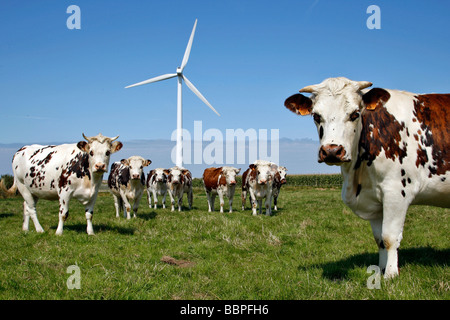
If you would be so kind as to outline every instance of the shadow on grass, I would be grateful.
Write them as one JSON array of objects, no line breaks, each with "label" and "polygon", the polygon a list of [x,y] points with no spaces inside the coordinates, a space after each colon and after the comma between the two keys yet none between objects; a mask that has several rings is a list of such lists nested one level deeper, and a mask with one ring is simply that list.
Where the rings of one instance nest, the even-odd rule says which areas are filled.
[{"label": "shadow on grass", "polygon": [[12,213],[0,213],[0,219],[4,218],[8,218],[14,216],[14,214]]},{"label": "shadow on grass", "polygon": [[[306,270],[310,268],[321,268],[323,271],[323,277],[332,280],[343,280],[347,278],[350,270],[357,268],[366,268],[372,265],[378,265],[378,253],[364,253],[351,256],[347,258],[338,261],[304,266],[299,266],[297,270]],[[450,260],[450,250],[448,249],[439,250],[431,247],[420,247],[416,248],[399,249],[399,269],[406,265],[418,265],[429,266],[438,265],[447,266]]]},{"label": "shadow on grass", "polygon": [[[136,228],[131,227],[113,226],[106,224],[93,224],[94,229],[94,233],[98,233],[107,232],[109,231],[121,234],[129,235],[133,235],[135,233],[136,229]],[[75,231],[79,233],[86,233],[86,228],[87,228],[86,224],[78,223],[74,224],[65,224],[64,226],[64,230],[68,230]],[[56,230],[57,226],[52,226],[51,229]]]}]

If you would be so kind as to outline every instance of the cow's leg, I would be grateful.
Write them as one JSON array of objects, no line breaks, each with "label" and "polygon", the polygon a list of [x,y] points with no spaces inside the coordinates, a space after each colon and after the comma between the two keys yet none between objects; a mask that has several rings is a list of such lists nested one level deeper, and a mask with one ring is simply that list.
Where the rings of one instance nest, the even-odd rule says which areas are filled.
[{"label": "cow's leg", "polygon": [[131,219],[131,206],[125,194],[124,190],[121,189],[120,192],[121,198],[124,204],[124,208],[126,212],[126,217],[127,219]]},{"label": "cow's leg", "polygon": [[251,188],[249,189],[250,195],[250,202],[252,206],[252,213],[255,217],[257,214],[257,210],[256,212],[257,206],[256,198],[254,194],[254,193]]},{"label": "cow's leg", "polygon": [[384,271],[386,267],[387,259],[387,251],[384,246],[384,244],[382,238],[382,224],[383,220],[382,215],[381,213],[380,216],[381,217],[370,220],[370,222],[374,238],[377,245],[379,249],[379,264],[380,269]]},{"label": "cow's leg", "polygon": [[166,207],[166,201],[167,191],[163,193],[162,204],[163,209],[167,208]]},{"label": "cow's leg", "polygon": [[24,200],[23,207],[24,216],[22,228],[23,231],[28,231],[29,227],[29,219],[31,218],[34,224],[37,233],[43,233],[44,231],[38,220],[36,212],[36,206],[38,199],[37,197],[34,197],[24,185],[17,182],[18,189]]},{"label": "cow's leg", "polygon": [[193,192],[192,187],[189,191],[188,197],[189,197],[188,199],[189,203],[189,207],[190,211],[192,209],[193,201]]},{"label": "cow's leg", "polygon": [[243,188],[241,194],[242,210],[245,210],[245,206],[247,195],[247,190]]},{"label": "cow's leg", "polygon": [[172,190],[168,190],[170,191],[168,192],[170,197],[171,205],[171,211],[172,211],[176,210],[174,208],[175,202],[173,192]]},{"label": "cow's leg", "polygon": [[258,199],[257,202],[258,204],[259,214],[262,214],[262,199]]},{"label": "cow's leg", "polygon": [[232,189],[230,190],[229,190],[227,195],[229,200],[229,213],[232,213],[233,210],[232,205],[233,205],[234,191],[236,190]]},{"label": "cow's leg", "polygon": [[205,189],[206,195],[208,206],[208,212],[211,212],[211,207],[212,209],[211,202],[211,198],[210,193],[206,190]]},{"label": "cow's leg", "polygon": [[152,192],[149,187],[148,189],[147,187],[147,197],[149,208],[152,209]]},{"label": "cow's leg", "polygon": [[156,189],[153,189],[152,193],[153,191],[154,205],[154,209],[157,209],[158,199]]},{"label": "cow's leg", "polygon": [[120,216],[120,212],[121,202],[119,197],[113,194],[115,210],[116,212],[116,218],[119,218]]},{"label": "cow's leg", "polygon": [[183,192],[182,192],[179,197],[178,200],[178,211],[181,212],[182,210],[183,196]]},{"label": "cow's leg", "polygon": [[135,200],[133,206],[133,217],[135,218],[137,217],[137,213],[139,206],[140,200],[142,195],[140,196],[138,196]]},{"label": "cow's leg", "polygon": [[274,211],[277,211],[277,203],[278,195],[274,195],[273,197],[274,201]]},{"label": "cow's leg", "polygon": [[67,193],[63,193],[59,195],[59,202],[60,206],[59,213],[59,221],[58,226],[56,231],[56,235],[62,235],[63,231],[63,225],[69,214],[69,201],[70,197]]},{"label": "cow's leg", "polygon": [[266,197],[265,203],[266,215],[269,216],[271,215],[271,208],[272,198],[271,194],[268,194]]},{"label": "cow's leg", "polygon": [[383,206],[382,238],[384,248],[387,250],[387,259],[384,277],[389,278],[395,277],[399,274],[398,267],[398,251],[402,237],[403,228],[407,210],[408,208],[408,204],[399,200],[398,199],[384,199]]},{"label": "cow's leg", "polygon": [[210,199],[211,207],[212,212],[214,212],[215,200],[216,195],[215,193],[211,193],[210,195]]},{"label": "cow's leg", "polygon": [[223,213],[224,201],[224,196],[223,192],[219,187],[218,192],[219,199],[220,205],[220,213]]}]

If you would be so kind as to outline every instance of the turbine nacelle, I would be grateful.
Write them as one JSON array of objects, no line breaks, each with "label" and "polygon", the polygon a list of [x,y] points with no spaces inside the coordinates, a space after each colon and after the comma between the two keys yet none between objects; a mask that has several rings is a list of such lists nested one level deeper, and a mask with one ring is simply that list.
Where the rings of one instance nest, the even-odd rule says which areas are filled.
[{"label": "turbine nacelle", "polygon": [[177,68],[176,72],[178,76],[181,76],[182,75],[182,71],[183,71],[181,67],[177,67]]}]

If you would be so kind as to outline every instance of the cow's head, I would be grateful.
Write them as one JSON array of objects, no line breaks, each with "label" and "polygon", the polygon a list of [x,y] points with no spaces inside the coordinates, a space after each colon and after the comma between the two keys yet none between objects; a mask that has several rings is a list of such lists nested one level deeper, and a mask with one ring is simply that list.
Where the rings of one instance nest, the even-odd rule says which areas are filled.
[{"label": "cow's head", "polygon": [[277,165],[273,163],[264,161],[263,162],[259,160],[254,163],[255,164],[250,164],[250,168],[254,174],[256,178],[256,182],[260,185],[267,185],[265,184],[271,185],[273,181],[273,179],[277,171]]},{"label": "cow's head", "polygon": [[282,184],[286,184],[286,172],[288,171],[286,167],[280,166],[278,168],[278,172],[280,176],[280,183]]},{"label": "cow's head", "polygon": [[172,184],[183,184],[184,182],[184,173],[182,173],[188,171],[186,170],[178,167],[174,167],[166,171],[168,175],[168,182]]},{"label": "cow's head", "polygon": [[378,106],[383,105],[389,98],[380,93],[388,91],[377,89],[373,89],[364,94],[361,90],[371,86],[372,83],[365,81],[353,81],[343,77],[326,79],[320,84],[308,86],[300,90],[300,92],[312,93],[309,98],[301,94],[296,94],[285,100],[285,107],[297,114],[302,115],[312,115],[318,131],[320,142],[320,146],[318,158],[318,162],[324,162],[330,165],[338,165],[352,160],[352,150],[356,150],[358,142],[358,133],[361,129],[360,120],[360,116],[363,109],[373,110]]},{"label": "cow's head", "polygon": [[128,167],[129,169],[130,174],[130,178],[134,180],[140,180],[143,175],[143,168],[151,164],[152,162],[151,160],[145,159],[139,156],[132,156],[127,159],[122,159],[121,162],[123,165]]},{"label": "cow's head", "polygon": [[236,185],[236,176],[240,171],[242,169],[238,169],[233,167],[229,167],[225,166],[226,167],[222,167],[222,175],[225,177],[227,186],[228,185]]},{"label": "cow's head", "polygon": [[167,179],[167,177],[168,173],[166,173],[167,171],[162,168],[157,168],[151,171],[153,172],[151,173],[154,177],[154,180],[152,181],[166,183]]},{"label": "cow's head", "polygon": [[120,141],[115,141],[119,136],[112,138],[106,137],[101,134],[93,137],[86,137],[83,132],[83,137],[87,140],[78,142],[77,147],[81,150],[89,155],[89,167],[93,173],[105,173],[109,165],[110,155],[115,152],[119,151],[123,145]]}]

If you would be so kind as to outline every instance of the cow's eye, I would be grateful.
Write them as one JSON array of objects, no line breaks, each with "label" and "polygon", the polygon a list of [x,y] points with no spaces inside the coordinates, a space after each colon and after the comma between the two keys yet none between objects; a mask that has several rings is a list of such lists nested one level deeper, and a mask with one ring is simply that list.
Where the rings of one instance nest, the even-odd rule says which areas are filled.
[{"label": "cow's eye", "polygon": [[315,113],[313,114],[313,118],[316,123],[320,123],[322,120],[321,116],[319,114]]},{"label": "cow's eye", "polygon": [[143,169],[143,166],[140,166],[140,169]]},{"label": "cow's eye", "polygon": [[94,155],[93,151],[90,151],[89,155],[90,153],[90,156],[92,156]]},{"label": "cow's eye", "polygon": [[360,114],[359,111],[354,111],[350,116],[350,120],[353,121],[354,121],[359,118]]},{"label": "cow's eye", "polygon": [[110,151],[106,151],[106,156],[109,156],[111,152]]}]

